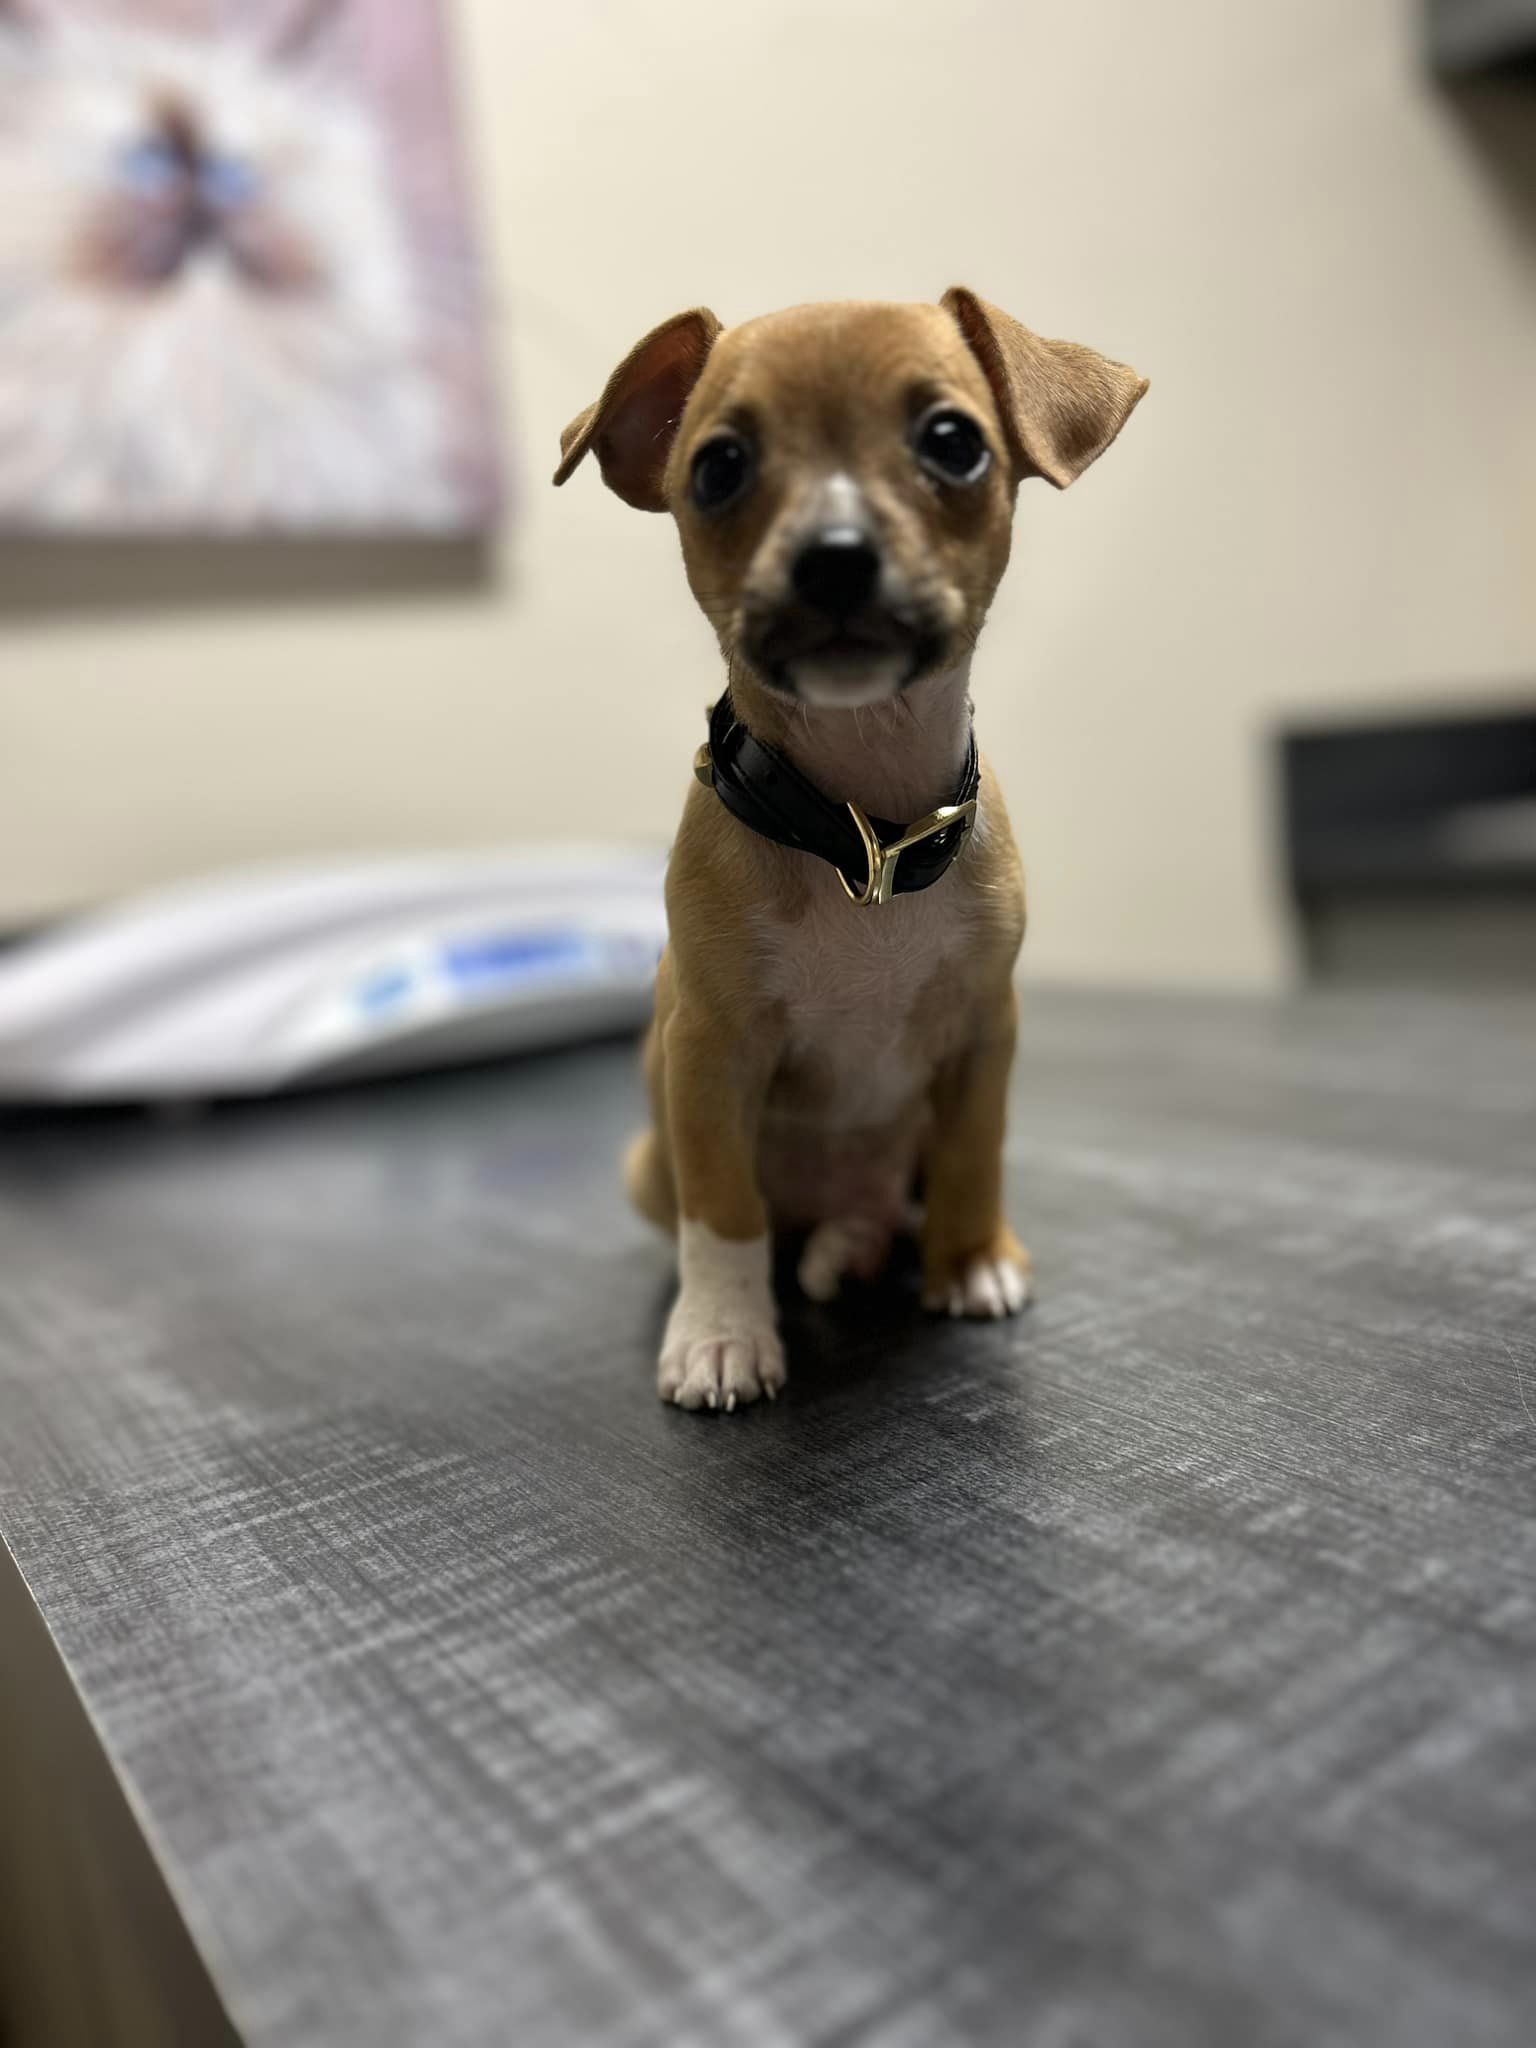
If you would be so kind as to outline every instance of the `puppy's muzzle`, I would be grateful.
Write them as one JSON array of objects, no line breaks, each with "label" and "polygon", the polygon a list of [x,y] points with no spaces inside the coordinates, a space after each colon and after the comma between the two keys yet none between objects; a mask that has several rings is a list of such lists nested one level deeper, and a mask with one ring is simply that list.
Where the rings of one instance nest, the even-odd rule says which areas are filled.
[{"label": "puppy's muzzle", "polygon": [[895,591],[882,545],[868,525],[846,521],[818,526],[792,552],[779,590],[757,593],[745,606],[743,650],[760,675],[780,690],[831,702],[848,692],[850,701],[860,701],[860,691],[873,682],[876,695],[906,687],[940,660],[944,636],[938,623],[900,594],[900,578]]}]

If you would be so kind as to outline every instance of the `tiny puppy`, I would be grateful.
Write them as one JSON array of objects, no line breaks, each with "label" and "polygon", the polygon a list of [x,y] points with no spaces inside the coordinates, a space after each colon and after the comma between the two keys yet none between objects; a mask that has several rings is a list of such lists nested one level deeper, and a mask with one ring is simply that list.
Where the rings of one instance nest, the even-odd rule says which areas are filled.
[{"label": "tiny puppy", "polygon": [[818,1301],[881,1271],[898,1232],[921,1235],[925,1306],[957,1316],[1003,1317],[1028,1301],[1031,1263],[1003,1213],[1002,1149],[1015,1024],[1014,967],[1026,924],[1022,873],[1003,800],[973,741],[971,655],[1008,558],[1017,486],[1033,476],[1064,489],[1111,444],[1147,387],[1133,370],[1080,346],[1045,339],[959,287],[937,306],[854,303],[804,306],[726,329],[702,308],[678,314],[641,339],[563,436],[558,485],[594,452],[606,484],[631,506],[676,517],[690,587],[717,634],[728,672],[675,841],[666,889],[670,931],[644,1060],[654,1120],[625,1161],[631,1199],[679,1240],[680,1286],[660,1351],[659,1393],[684,1408],[728,1411],[779,1391],[786,1377],[772,1285],[772,1232],[807,1229],[799,1284]]}]

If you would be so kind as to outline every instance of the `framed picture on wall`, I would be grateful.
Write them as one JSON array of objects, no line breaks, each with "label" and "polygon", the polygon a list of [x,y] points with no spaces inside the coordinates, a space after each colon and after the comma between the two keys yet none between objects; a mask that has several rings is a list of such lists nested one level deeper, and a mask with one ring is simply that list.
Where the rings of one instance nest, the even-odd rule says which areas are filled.
[{"label": "framed picture on wall", "polygon": [[246,532],[474,534],[493,524],[500,498],[480,277],[454,125],[440,0],[0,0],[0,529],[102,534]]}]

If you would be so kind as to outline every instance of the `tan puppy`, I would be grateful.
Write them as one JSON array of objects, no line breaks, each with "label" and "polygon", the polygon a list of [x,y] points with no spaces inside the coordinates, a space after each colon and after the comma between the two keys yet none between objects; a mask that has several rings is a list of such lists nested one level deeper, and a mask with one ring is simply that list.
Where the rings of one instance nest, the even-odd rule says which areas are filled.
[{"label": "tan puppy", "polygon": [[662,1342],[659,1392],[685,1408],[731,1409],[777,1391],[786,1377],[771,1282],[771,1231],[809,1227],[800,1285],[824,1300],[847,1274],[877,1274],[898,1230],[921,1229],[926,1306],[957,1315],[1004,1316],[1028,1300],[1029,1260],[1003,1214],[1002,1149],[1015,1024],[1013,970],[1025,927],[1024,883],[1001,794],[973,751],[969,689],[971,654],[1008,557],[1017,484],[1032,476],[1064,488],[1110,445],[1147,386],[1133,371],[1080,347],[1042,339],[961,288],[937,306],[852,304],[805,306],[726,330],[704,309],[680,314],[641,340],[563,437],[559,484],[593,451],[608,485],[631,506],[676,516],[690,585],[720,639],[729,681],[678,830],[668,881],[669,938],[645,1060],[655,1126],[631,1148],[626,1175],[637,1206],[679,1237],[681,1287]]}]

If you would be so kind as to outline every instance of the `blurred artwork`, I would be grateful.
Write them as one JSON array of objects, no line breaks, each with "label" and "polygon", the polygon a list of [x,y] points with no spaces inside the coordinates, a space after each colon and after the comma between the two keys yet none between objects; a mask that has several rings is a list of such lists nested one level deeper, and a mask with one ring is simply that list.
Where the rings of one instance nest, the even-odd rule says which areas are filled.
[{"label": "blurred artwork", "polygon": [[0,526],[38,531],[469,531],[489,524],[498,496],[476,269],[453,136],[437,0],[0,0]]}]

